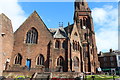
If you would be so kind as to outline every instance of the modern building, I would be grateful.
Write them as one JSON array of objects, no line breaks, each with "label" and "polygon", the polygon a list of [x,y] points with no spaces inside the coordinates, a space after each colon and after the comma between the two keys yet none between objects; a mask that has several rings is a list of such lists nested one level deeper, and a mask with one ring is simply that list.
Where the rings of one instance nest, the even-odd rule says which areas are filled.
[{"label": "modern building", "polygon": [[114,52],[111,48],[109,52],[104,52],[103,54],[101,51],[98,57],[100,63],[100,67],[101,67],[103,72],[110,72],[108,73],[116,72],[116,74],[119,74],[120,72],[120,51],[116,50]]},{"label": "modern building", "polygon": [[72,24],[68,23],[68,26],[64,27],[61,25],[60,27],[56,29],[51,29],[47,28],[47,27],[41,18],[35,10],[18,29],[14,32],[13,33],[11,21],[5,14],[0,14],[0,28],[2,29],[0,37],[2,41],[1,46],[2,46],[0,58],[1,58],[2,63],[0,63],[0,67],[1,71],[8,72],[6,71],[12,72],[23,71],[27,70],[33,72],[80,72],[78,73],[87,72],[91,72],[96,73],[96,70],[99,66],[98,58],[97,53],[97,49],[96,45],[94,28],[93,24],[93,20],[91,15],[91,11],[86,1],[84,0],[81,3],[79,0],[74,3],[75,4],[74,19],[74,23]]}]

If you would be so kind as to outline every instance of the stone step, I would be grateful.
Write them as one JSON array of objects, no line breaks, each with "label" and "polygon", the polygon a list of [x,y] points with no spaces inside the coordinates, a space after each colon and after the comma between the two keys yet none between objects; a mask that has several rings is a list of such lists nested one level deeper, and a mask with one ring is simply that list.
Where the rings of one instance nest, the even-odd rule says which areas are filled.
[{"label": "stone step", "polygon": [[32,80],[49,80],[50,76],[50,73],[35,73],[35,74]]}]

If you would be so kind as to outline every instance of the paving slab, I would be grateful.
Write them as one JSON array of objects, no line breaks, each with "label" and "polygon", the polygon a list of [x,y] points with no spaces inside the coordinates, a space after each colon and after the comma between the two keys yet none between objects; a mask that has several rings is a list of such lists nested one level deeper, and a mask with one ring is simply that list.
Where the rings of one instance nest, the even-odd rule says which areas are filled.
[{"label": "paving slab", "polygon": [[[115,80],[120,80],[120,78],[116,79]],[[107,79],[109,80],[113,80],[114,79]]]}]

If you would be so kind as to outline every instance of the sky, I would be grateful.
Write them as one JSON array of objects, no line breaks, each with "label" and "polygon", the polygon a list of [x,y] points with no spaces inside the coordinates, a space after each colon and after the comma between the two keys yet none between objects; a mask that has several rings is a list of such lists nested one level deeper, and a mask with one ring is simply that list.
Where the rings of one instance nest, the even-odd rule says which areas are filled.
[{"label": "sky", "polygon": [[[63,22],[64,27],[66,27],[69,21],[71,25],[73,23],[74,9],[74,3],[72,2],[19,2],[16,0],[12,0],[12,2],[7,3],[3,1],[3,2],[0,3],[0,13],[4,13],[6,15],[11,19],[13,27],[13,30],[16,31],[16,30],[25,20],[29,16],[36,10],[37,11],[39,15],[47,26],[49,28],[58,28],[59,24],[59,22]],[[96,37],[96,42],[98,50],[98,52],[100,51],[105,52],[112,48],[113,50],[117,50],[118,48],[118,3],[116,2],[88,2],[88,4],[92,11],[92,14],[94,26]],[[7,5],[4,5],[5,4]]]}]

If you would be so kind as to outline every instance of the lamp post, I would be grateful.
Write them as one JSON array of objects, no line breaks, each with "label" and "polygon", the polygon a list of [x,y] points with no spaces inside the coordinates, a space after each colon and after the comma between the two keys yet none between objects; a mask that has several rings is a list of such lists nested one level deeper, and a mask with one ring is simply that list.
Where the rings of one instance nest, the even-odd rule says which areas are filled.
[{"label": "lamp post", "polygon": [[114,75],[113,73],[113,80],[115,80]]},{"label": "lamp post", "polygon": [[114,76],[115,74],[114,70],[113,72],[113,80],[115,80]]}]

